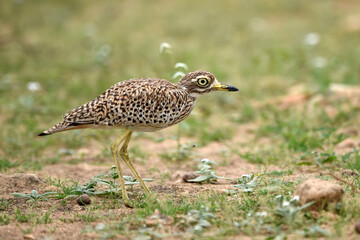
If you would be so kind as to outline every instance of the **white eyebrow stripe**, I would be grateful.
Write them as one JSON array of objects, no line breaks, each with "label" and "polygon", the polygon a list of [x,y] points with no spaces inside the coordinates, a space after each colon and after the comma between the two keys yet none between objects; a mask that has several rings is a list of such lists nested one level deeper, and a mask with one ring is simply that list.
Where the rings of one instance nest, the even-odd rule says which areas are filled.
[{"label": "white eyebrow stripe", "polygon": [[196,79],[203,78],[205,78],[209,80],[209,77],[204,75],[199,75],[201,76],[197,76]]},{"label": "white eyebrow stripe", "polygon": [[210,81],[210,78],[208,76],[204,75],[200,75],[200,76],[195,77],[197,78],[190,80],[193,82],[197,81],[199,78],[205,78]]}]

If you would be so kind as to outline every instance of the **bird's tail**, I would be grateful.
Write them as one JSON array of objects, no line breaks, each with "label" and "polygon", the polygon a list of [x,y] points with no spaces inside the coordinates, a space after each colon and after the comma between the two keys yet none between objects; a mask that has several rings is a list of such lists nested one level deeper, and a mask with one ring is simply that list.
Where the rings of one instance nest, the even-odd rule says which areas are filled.
[{"label": "bird's tail", "polygon": [[65,131],[68,130],[73,129],[73,127],[71,123],[63,122],[61,122],[52,127],[47,130],[46,130],[41,133],[37,135],[39,136],[44,136],[59,132]]}]

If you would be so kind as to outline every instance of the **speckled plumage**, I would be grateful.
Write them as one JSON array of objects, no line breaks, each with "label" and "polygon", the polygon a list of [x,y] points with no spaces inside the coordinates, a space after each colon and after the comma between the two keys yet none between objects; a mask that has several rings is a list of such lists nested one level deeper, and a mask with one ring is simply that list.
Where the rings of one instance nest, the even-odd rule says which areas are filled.
[{"label": "speckled plumage", "polygon": [[73,129],[86,128],[105,128],[112,127],[128,129],[135,131],[155,131],[178,123],[186,118],[191,113],[198,96],[192,96],[192,93],[202,95],[215,89],[197,89],[195,85],[190,80],[197,76],[209,76],[210,81],[209,86],[215,82],[215,77],[211,73],[204,71],[198,71],[187,74],[178,84],[174,84],[166,80],[146,78],[132,79],[120,82],[111,87],[95,99],[83,105],[72,110],[65,115],[62,122],[44,132],[43,135],[48,135],[54,133]]},{"label": "speckled plumage", "polygon": [[[127,149],[133,131],[144,131],[149,132],[159,130],[178,123],[186,118],[191,112],[198,97],[209,92],[220,90],[225,91],[238,91],[235,87],[219,83],[216,79],[214,75],[206,71],[197,71],[186,74],[176,85],[166,80],[146,78],[128,80],[115,84],[95,99],[69,112],[63,117],[63,121],[49,129],[39,134],[39,136],[49,135],[55,133],[74,129],[89,128],[120,128],[125,129],[124,133],[111,145],[111,149],[119,175],[123,177],[121,165],[119,161],[118,154],[124,160],[135,176],[139,181],[146,194],[151,194],[149,190],[136,170],[128,156]],[[124,180],[120,176],[122,195],[125,205],[131,206],[125,187]]]},{"label": "speckled plumage", "polygon": [[69,112],[64,118],[64,122],[86,124],[95,126],[128,128],[134,131],[154,131],[177,123],[185,118],[191,111],[195,102],[195,98],[189,97],[186,91],[179,86],[162,79],[133,79],[118,83],[110,88],[104,93],[94,100]]}]

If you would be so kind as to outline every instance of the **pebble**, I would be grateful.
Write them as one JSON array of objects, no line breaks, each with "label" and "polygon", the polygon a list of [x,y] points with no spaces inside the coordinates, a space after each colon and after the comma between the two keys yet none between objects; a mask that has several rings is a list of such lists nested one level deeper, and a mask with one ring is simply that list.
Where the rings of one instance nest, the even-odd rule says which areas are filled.
[{"label": "pebble", "polygon": [[91,200],[89,196],[86,194],[84,194],[80,196],[77,199],[77,203],[81,206],[87,205],[91,204]]}]

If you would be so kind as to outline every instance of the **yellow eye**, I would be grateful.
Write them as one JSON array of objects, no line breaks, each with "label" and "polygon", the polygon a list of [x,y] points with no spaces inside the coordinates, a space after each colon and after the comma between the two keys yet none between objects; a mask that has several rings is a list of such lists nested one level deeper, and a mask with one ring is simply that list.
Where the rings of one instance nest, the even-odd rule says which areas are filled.
[{"label": "yellow eye", "polygon": [[197,85],[201,87],[204,87],[208,85],[209,81],[207,78],[201,78],[197,79]]}]

